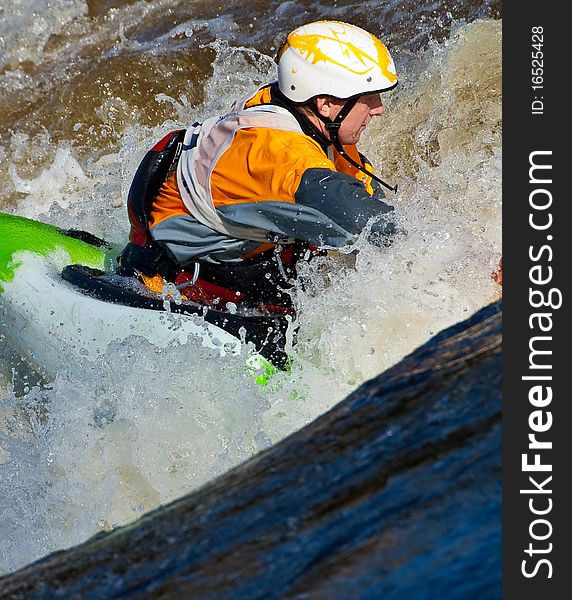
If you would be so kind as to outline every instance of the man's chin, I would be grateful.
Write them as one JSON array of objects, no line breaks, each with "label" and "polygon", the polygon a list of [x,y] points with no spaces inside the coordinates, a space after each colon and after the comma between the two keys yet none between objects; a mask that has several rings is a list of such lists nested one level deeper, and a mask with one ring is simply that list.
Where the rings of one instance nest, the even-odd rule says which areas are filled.
[{"label": "man's chin", "polygon": [[342,138],[340,138],[340,142],[344,145],[354,145],[358,143],[361,137],[362,131],[360,131],[350,136],[345,136]]}]

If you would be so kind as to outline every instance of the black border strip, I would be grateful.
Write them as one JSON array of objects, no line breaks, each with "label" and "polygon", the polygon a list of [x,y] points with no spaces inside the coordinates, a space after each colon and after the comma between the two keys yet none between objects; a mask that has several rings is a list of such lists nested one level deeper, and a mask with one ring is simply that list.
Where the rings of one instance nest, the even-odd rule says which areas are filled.
[{"label": "black border strip", "polygon": [[[503,5],[503,447],[503,597],[509,600],[569,598],[571,593],[567,582],[571,576],[569,540],[571,533],[569,514],[572,510],[571,472],[572,456],[572,400],[566,374],[572,371],[568,304],[571,299],[567,215],[570,193],[564,186],[565,176],[572,169],[568,164],[570,129],[564,106],[568,99],[569,76],[565,6],[554,2],[513,1]],[[551,470],[523,470],[523,453],[528,464],[538,462]],[[532,434],[535,440],[551,443],[552,447],[530,448]],[[544,350],[547,354],[534,354],[532,350]],[[533,307],[544,300],[548,306]],[[532,316],[540,313],[548,315],[542,318]],[[560,294],[563,306],[557,307]]]}]

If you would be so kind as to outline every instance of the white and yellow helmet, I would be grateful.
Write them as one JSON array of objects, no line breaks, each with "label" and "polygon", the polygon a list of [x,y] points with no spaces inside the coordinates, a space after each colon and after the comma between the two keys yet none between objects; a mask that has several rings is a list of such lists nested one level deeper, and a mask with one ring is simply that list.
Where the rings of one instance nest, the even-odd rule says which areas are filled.
[{"label": "white and yellow helmet", "polygon": [[394,87],[397,83],[397,76],[394,63],[385,45],[373,35],[356,26],[338,21],[319,21],[299,27],[289,34],[287,40],[278,57],[278,83],[280,91],[293,102],[302,103],[318,95],[331,96],[343,99],[363,94],[385,91]]}]

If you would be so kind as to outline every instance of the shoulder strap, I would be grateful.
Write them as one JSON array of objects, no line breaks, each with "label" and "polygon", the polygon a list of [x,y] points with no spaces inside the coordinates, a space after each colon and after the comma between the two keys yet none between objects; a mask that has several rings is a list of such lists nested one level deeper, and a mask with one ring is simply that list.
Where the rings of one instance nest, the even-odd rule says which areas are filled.
[{"label": "shoulder strap", "polygon": [[162,184],[175,169],[181,153],[185,130],[176,130],[168,134],[146,153],[135,174],[127,197],[127,207],[131,228],[129,236],[130,241],[139,246],[145,246],[150,239],[148,226],[150,207]]},{"label": "shoulder strap", "polygon": [[238,130],[246,128],[269,128],[303,133],[297,121],[286,109],[272,105],[261,105],[245,109],[237,109],[221,117],[212,117],[193,130],[188,130],[184,141],[182,158],[178,163],[177,180],[182,200],[194,218],[204,225],[220,233],[236,238],[257,241],[268,241],[268,231],[255,228],[228,223],[215,208],[210,187],[210,178],[219,159],[228,148]]}]

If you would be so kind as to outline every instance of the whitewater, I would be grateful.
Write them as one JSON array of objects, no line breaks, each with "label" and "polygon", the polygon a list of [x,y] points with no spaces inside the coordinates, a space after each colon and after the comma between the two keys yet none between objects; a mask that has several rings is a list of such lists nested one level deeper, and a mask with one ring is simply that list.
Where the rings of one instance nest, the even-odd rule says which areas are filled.
[{"label": "whitewater", "polygon": [[[390,248],[375,248],[360,240],[358,257],[342,254],[318,259],[303,268],[295,297],[299,331],[291,374],[277,374],[267,387],[259,387],[245,371],[243,357],[219,357],[197,343],[162,349],[137,336],[110,345],[97,360],[87,361],[79,374],[63,362],[55,378],[47,378],[31,369],[3,337],[0,313],[0,574],[10,572],[48,553],[83,541],[95,533],[132,521],[152,509],[193,490],[323,414],[362,383],[387,369],[443,328],[463,320],[499,296],[499,289],[491,276],[501,256],[501,20],[480,13],[452,14],[445,6],[434,12],[419,4],[426,18],[414,33],[408,21],[400,29],[395,15],[386,34],[401,79],[398,89],[384,96],[385,114],[366,129],[359,148],[388,181],[400,183],[398,195],[388,194],[401,232]],[[228,2],[217,12],[203,3],[55,0],[48,3],[8,0],[0,8],[0,210],[61,226],[84,229],[107,240],[119,251],[128,235],[125,195],[144,152],[166,133],[223,110],[260,83],[275,79],[274,51],[290,28],[315,17],[342,18],[351,2],[310,9],[305,2],[263,3],[255,18],[241,13],[236,2]],[[355,9],[356,24],[367,27],[365,15]]]}]

